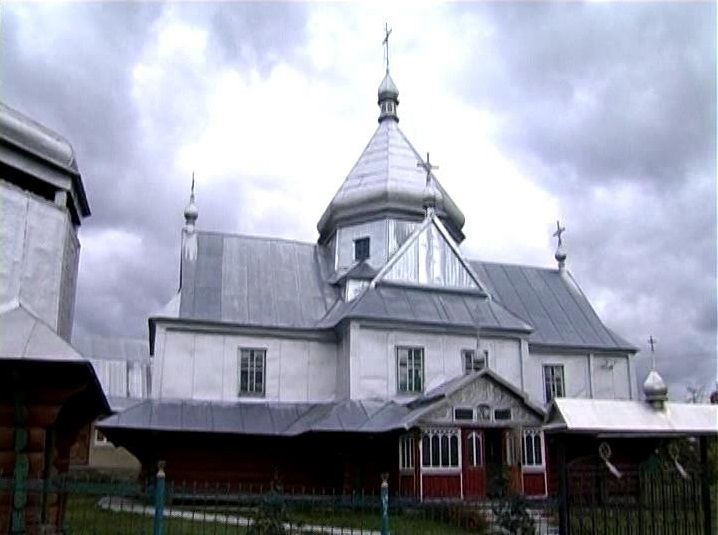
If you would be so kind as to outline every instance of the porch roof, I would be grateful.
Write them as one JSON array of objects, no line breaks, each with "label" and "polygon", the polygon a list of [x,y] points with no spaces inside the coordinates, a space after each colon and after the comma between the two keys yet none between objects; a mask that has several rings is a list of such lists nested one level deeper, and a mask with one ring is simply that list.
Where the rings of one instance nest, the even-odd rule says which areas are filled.
[{"label": "porch roof", "polygon": [[391,401],[368,400],[319,403],[256,402],[228,402],[180,400],[144,400],[100,422],[97,427],[104,430],[143,430],[212,433],[247,434],[269,436],[295,436],[310,432],[336,432],[379,433],[409,428],[411,408]]},{"label": "porch roof", "polygon": [[658,435],[718,435],[718,405],[665,402],[664,409],[655,409],[646,401],[557,398],[553,401],[548,414],[545,430],[549,431],[601,435],[651,436]]}]

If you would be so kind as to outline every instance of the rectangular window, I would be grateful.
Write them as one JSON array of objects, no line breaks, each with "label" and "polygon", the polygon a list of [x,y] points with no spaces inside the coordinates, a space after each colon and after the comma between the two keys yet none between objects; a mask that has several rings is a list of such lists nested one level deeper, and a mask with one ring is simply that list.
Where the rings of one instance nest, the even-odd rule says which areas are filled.
[{"label": "rectangular window", "polygon": [[354,261],[361,261],[370,258],[370,237],[365,237],[354,240]]},{"label": "rectangular window", "polygon": [[474,417],[474,412],[472,408],[454,407],[454,420],[459,421],[473,421]]},{"label": "rectangular window", "polygon": [[557,397],[565,397],[564,369],[563,365],[544,365],[543,369],[545,389],[545,397],[547,403]]},{"label": "rectangular window", "polygon": [[459,439],[457,430],[429,430],[424,432],[422,439],[422,466],[425,468],[459,468]]},{"label": "rectangular window", "polygon": [[522,448],[523,456],[523,464],[527,467],[539,467],[543,466],[543,456],[542,437],[540,429],[525,429],[523,432]]},{"label": "rectangular window", "polygon": [[409,435],[400,436],[399,443],[399,468],[402,470],[414,469],[414,453],[415,441],[413,437]]},{"label": "rectangular window", "polygon": [[478,356],[475,350],[471,349],[465,349],[461,351],[464,364],[464,373],[468,374],[480,371],[486,367],[486,363],[488,359],[488,351],[484,350]]},{"label": "rectangular window", "polygon": [[494,412],[494,420],[497,421],[502,421],[511,420],[511,409],[509,408],[505,408],[503,409],[495,409]]},{"label": "rectangular window", "polygon": [[263,396],[265,392],[265,371],[266,349],[260,349],[240,348],[239,363],[239,388],[238,395],[243,396]]},{"label": "rectangular window", "polygon": [[399,393],[419,393],[423,391],[424,368],[424,349],[415,347],[397,347],[397,388]]}]

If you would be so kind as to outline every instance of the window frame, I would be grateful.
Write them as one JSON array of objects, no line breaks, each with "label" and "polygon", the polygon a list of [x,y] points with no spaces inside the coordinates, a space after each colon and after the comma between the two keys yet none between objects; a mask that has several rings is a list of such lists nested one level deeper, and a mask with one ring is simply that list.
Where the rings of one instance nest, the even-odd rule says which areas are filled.
[{"label": "window frame", "polygon": [[[565,397],[566,391],[565,370],[563,364],[544,364],[542,367],[543,372],[544,394],[546,403],[550,403],[555,398]],[[560,388],[561,392],[560,395],[556,392]],[[560,372],[560,376],[555,372]]]},{"label": "window frame", "polygon": [[[482,433],[478,431],[472,431],[466,435],[467,459],[467,468],[479,468],[483,467],[483,444]],[[470,450],[468,446],[471,441],[472,448]],[[473,458],[470,456],[473,450]]]},{"label": "window frame", "polygon": [[[475,420],[476,413],[474,408],[470,406],[464,406],[460,405],[452,407],[452,414],[454,422],[474,422]],[[471,418],[456,418],[456,410],[462,411],[461,410],[471,411]]]},{"label": "window frame", "polygon": [[[428,472],[435,473],[456,473],[461,471],[462,467],[462,443],[460,430],[457,428],[428,428],[422,430],[420,445],[420,451],[421,471],[424,473]],[[438,444],[438,451],[434,452],[434,443]],[[446,456],[444,456],[444,451],[445,444],[447,449]],[[443,462],[444,458],[447,458],[447,464]],[[427,458],[429,460],[429,464],[424,463]],[[426,451],[426,444],[431,448]]]},{"label": "window frame", "polygon": [[[524,428],[522,434],[522,465],[525,471],[545,471],[546,459],[544,444],[544,436],[542,430],[539,428]],[[540,463],[535,463],[536,455],[536,439],[538,439],[539,453],[541,459]],[[530,449],[532,453],[532,462],[528,463],[528,451],[527,444],[530,440]]]},{"label": "window frame", "polygon": [[414,436],[410,434],[399,436],[399,472],[413,472],[416,465],[415,452],[416,440]]},{"label": "window frame", "polygon": [[[491,412],[492,420],[490,421],[497,422],[510,422],[513,418],[513,411],[511,407],[494,407]],[[508,418],[497,418],[496,415],[497,411],[508,411]]]},{"label": "window frame", "polygon": [[[368,236],[362,236],[353,240],[354,249],[353,253],[354,261],[359,262],[370,259],[371,257],[371,238]],[[366,256],[360,255],[357,253],[360,251],[364,251],[363,247],[366,243]]]},{"label": "window frame", "polygon": [[[237,372],[237,397],[266,397],[266,374],[267,368],[266,363],[267,349],[259,347],[238,347]],[[256,377],[258,370],[255,360],[254,367],[248,365],[248,383],[247,381],[248,388],[247,392],[242,390],[242,380],[243,366],[242,362],[244,357],[244,352],[248,352],[250,359],[254,357],[255,353],[261,353],[261,375],[262,379],[260,393],[256,389]],[[254,374],[254,390],[249,390],[250,381],[249,374]]]},{"label": "window frame", "polygon": [[[421,394],[424,390],[425,378],[424,374],[425,354],[424,347],[416,346],[395,346],[396,362],[396,386],[398,395],[410,395]],[[401,362],[401,352],[406,351],[406,389],[402,391]],[[412,372],[416,366],[416,354],[413,352],[418,352],[420,364],[419,388],[417,389],[415,384],[410,386],[410,382],[415,383],[416,378]],[[412,367],[409,366],[410,360],[412,361]]]},{"label": "window frame", "polygon": [[[474,349],[465,348],[461,350],[462,363],[464,372],[464,375],[468,375],[472,373],[477,373],[487,368],[489,352],[485,349],[479,353]],[[481,361],[481,367],[477,369],[476,366]],[[469,361],[467,361],[467,357],[471,359],[469,366]]]}]

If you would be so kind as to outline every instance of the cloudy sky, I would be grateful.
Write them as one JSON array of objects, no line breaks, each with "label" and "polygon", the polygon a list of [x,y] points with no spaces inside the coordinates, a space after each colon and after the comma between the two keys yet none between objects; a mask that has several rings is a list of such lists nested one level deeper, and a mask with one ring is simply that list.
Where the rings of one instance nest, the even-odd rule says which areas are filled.
[{"label": "cloudy sky", "polygon": [[[315,241],[317,220],[377,126],[376,89],[383,75],[383,22],[391,25],[391,70],[400,91],[400,126],[420,153],[431,151],[439,179],[466,214],[464,253],[471,258],[554,266],[552,232],[557,218],[565,223],[568,266],[607,324],[642,349],[650,333],[658,339],[657,361],[676,398],[684,398],[687,384],[714,388],[716,376],[716,9],[714,3],[399,3],[395,4],[249,3],[110,3],[32,4],[5,2],[0,10],[0,77],[3,101],[67,136],[75,147],[93,213],[81,228],[82,249],[75,329],[89,333],[146,337],[146,317],[169,300],[177,288],[180,229],[193,169],[197,174],[199,228]],[[649,359],[645,350],[637,357],[642,371]]]}]

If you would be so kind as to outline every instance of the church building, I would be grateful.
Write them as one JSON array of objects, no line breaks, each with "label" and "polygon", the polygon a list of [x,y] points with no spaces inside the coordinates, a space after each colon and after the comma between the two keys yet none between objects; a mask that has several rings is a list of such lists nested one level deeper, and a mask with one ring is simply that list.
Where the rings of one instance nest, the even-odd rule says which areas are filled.
[{"label": "church building", "polygon": [[423,158],[399,127],[399,92],[387,69],[378,90],[379,122],[366,147],[317,222],[318,240],[311,243],[198,230],[194,188],[185,215],[180,256],[180,289],[163,310],[149,318],[149,338],[152,363],[152,396],[98,424],[105,435],[137,456],[147,474],[153,472],[158,461],[165,461],[167,478],[197,478],[258,484],[279,480],[286,489],[294,485],[343,492],[377,488],[381,473],[388,473],[391,492],[423,499],[442,497],[477,499],[487,495],[497,479],[524,495],[543,496],[550,490],[552,453],[542,427],[550,402],[561,397],[624,400],[638,399],[633,357],[638,349],[605,326],[566,267],[559,226],[555,269],[469,259],[461,251],[465,213],[438,180],[428,154]]}]

